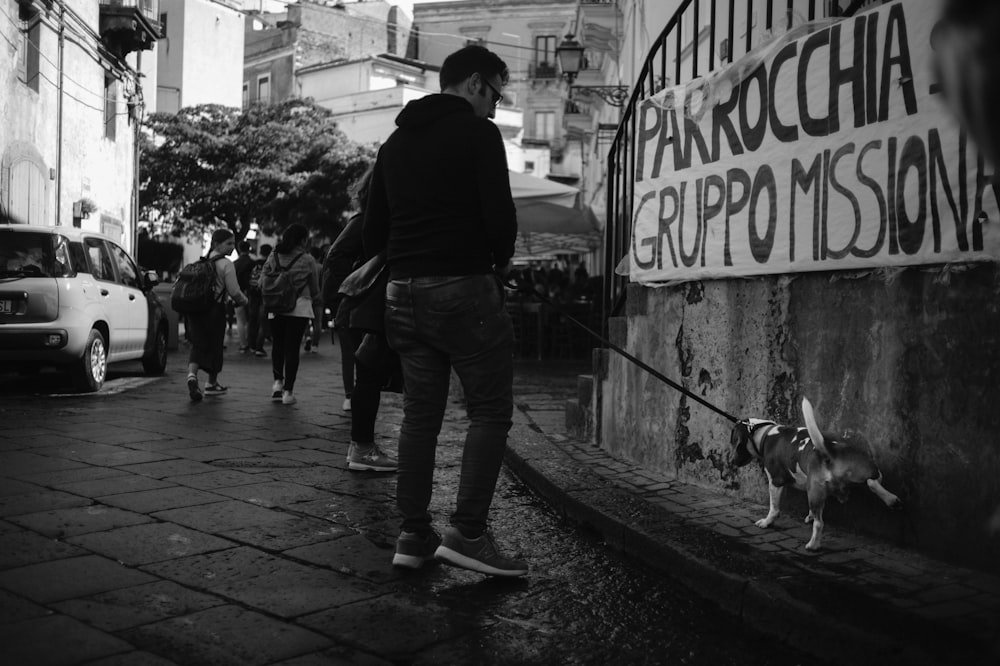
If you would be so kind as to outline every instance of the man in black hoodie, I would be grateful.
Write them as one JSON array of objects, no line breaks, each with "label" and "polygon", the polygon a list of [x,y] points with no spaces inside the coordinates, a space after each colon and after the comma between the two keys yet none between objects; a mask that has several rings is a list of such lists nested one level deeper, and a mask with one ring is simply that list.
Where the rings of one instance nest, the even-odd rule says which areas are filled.
[{"label": "man in black hoodie", "polygon": [[[364,231],[365,252],[369,257],[385,248],[390,277],[386,298],[387,341],[401,358],[405,385],[404,414],[398,448],[397,504],[403,518],[393,564],[415,569],[434,557],[450,564],[496,576],[520,576],[527,573],[526,563],[501,555],[487,529],[487,518],[512,421],[513,327],[505,306],[501,279],[513,254],[517,227],[502,136],[491,119],[509,73],[503,61],[489,50],[474,44],[449,55],[440,72],[441,93],[410,102],[395,120],[398,127],[380,149],[374,169]],[[466,436],[456,508],[442,537],[433,530],[429,513],[436,447],[446,405],[452,367],[462,383],[471,425]]]}]

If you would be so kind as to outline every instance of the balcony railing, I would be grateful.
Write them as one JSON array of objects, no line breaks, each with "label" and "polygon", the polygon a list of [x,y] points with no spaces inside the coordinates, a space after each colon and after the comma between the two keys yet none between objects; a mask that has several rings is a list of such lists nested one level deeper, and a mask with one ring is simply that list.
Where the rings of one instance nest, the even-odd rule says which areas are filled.
[{"label": "balcony railing", "polygon": [[554,79],[558,78],[558,72],[555,64],[544,63],[533,63],[529,65],[529,78],[534,79]]},{"label": "balcony railing", "polygon": [[[849,8],[841,10],[837,0],[727,0],[683,0],[654,43],[640,69],[629,102],[625,105],[608,157],[607,222],[605,232],[605,259],[602,310],[604,321],[620,312],[624,303],[628,277],[615,275],[616,264],[630,252],[636,160],[638,109],[641,102],[669,85],[683,84],[745,55],[775,30],[791,28],[794,21],[813,20],[830,16],[847,16],[870,4],[872,0],[839,0]],[[709,25],[700,31],[692,47],[691,35],[682,35],[682,25],[702,26],[707,12]],[[581,0],[581,4],[605,4],[599,0]],[[720,53],[724,43],[725,53]]]}]

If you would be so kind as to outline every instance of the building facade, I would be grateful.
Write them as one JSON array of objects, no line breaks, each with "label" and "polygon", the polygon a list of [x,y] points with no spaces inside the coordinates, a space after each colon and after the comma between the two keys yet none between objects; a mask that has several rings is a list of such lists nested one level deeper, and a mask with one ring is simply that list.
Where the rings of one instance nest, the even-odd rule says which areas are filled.
[{"label": "building facade", "polygon": [[143,111],[155,98],[155,69],[151,57],[143,61],[140,55],[152,49],[159,34],[156,0],[108,2],[93,0],[3,0],[5,7],[0,17],[0,33],[8,46],[0,51],[0,101],[4,123],[0,124],[0,203],[12,217],[29,224],[79,226],[105,232],[134,250],[136,217],[137,131]]},{"label": "building facade", "polygon": [[242,103],[244,13],[236,0],[160,0],[159,13],[161,35],[157,45],[157,102],[155,110],[159,112],[175,113],[182,108],[208,103],[239,107]]},{"label": "building facade", "polygon": [[245,53],[242,100],[244,105],[255,102],[270,102],[304,96],[296,74],[303,68],[383,54],[405,57],[410,36],[410,19],[404,12],[382,0],[360,3],[333,3],[304,0],[296,4],[289,4],[285,13],[251,13],[246,22]]}]

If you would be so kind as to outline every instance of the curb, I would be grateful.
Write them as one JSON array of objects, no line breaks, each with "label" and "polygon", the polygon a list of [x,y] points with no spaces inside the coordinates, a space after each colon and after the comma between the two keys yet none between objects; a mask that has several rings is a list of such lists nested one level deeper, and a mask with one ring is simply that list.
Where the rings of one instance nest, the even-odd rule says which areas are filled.
[{"label": "curb", "polygon": [[517,412],[505,456],[508,469],[563,517],[599,533],[612,548],[672,577],[757,632],[774,637],[824,663],[881,666],[898,663],[916,666],[1000,663],[990,660],[988,649],[976,637],[928,620],[864,593],[849,581],[809,570],[784,557],[758,551],[737,540],[680,517],[647,496],[623,488],[574,459],[550,439],[523,413]]}]

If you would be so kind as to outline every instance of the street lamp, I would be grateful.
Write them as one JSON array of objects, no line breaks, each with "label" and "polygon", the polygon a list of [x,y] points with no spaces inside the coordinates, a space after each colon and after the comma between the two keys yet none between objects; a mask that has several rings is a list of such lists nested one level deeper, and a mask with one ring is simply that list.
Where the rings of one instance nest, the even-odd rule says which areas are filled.
[{"label": "street lamp", "polygon": [[622,107],[630,95],[627,86],[574,86],[573,82],[580,71],[583,63],[584,46],[576,41],[573,34],[567,34],[564,39],[557,47],[555,51],[563,77],[568,81],[571,100],[574,88],[583,91],[588,94],[595,94],[611,106]]}]

